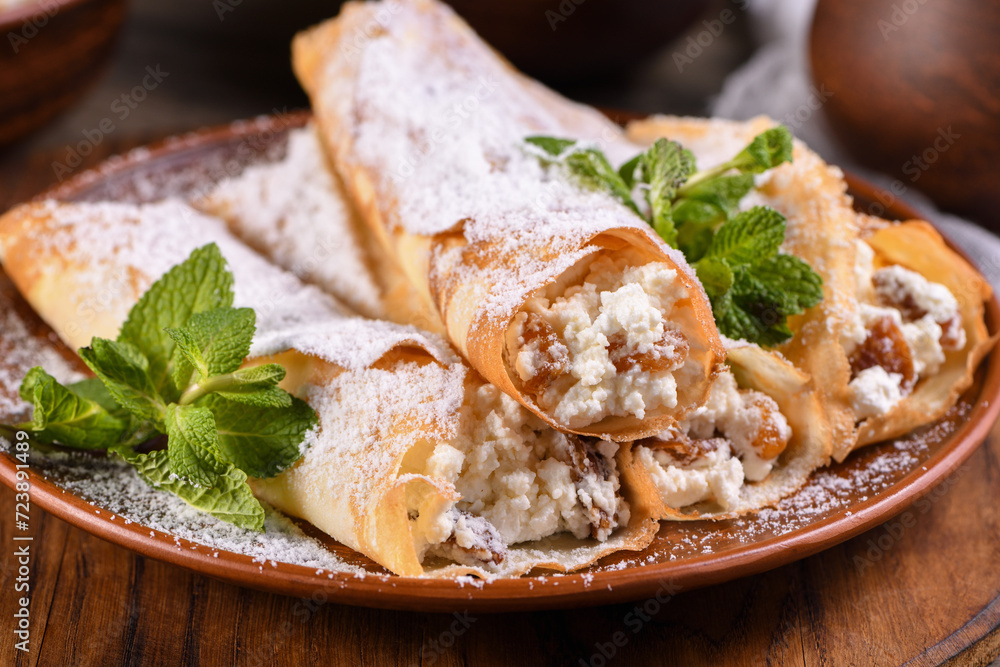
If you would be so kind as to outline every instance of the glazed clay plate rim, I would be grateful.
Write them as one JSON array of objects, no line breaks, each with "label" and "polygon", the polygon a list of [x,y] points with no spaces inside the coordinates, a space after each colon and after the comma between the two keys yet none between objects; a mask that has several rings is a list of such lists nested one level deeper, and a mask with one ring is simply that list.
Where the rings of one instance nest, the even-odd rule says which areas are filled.
[{"label": "glazed clay plate rim", "polygon": [[[236,584],[277,593],[306,597],[320,595],[324,600],[377,607],[431,611],[463,609],[494,611],[572,607],[623,601],[714,584],[778,567],[842,542],[895,516],[954,471],[984,440],[1000,412],[1000,354],[991,354],[978,372],[985,373],[978,396],[966,418],[930,458],[883,491],[796,530],[724,551],[646,565],[629,565],[625,569],[496,580],[482,585],[441,579],[411,578],[369,573],[364,577],[342,572],[315,574],[315,568],[279,562],[276,567],[255,561],[251,557],[197,544],[135,523],[127,524],[29,470],[33,502],[56,516],[91,533],[139,553]],[[42,194],[38,198],[72,199],[110,178],[141,168],[190,164],[192,156],[240,139],[248,140],[263,133],[280,132],[303,125],[310,116],[306,111],[275,117],[263,117],[174,137],[111,159]],[[9,487],[15,485],[16,463],[9,455],[0,457],[0,477]],[[875,201],[880,191],[859,179],[848,176],[849,185],[860,197]],[[987,323],[994,334],[1000,327],[1000,306],[994,297],[987,303]],[[909,219],[917,214],[899,201],[886,207],[886,215]]]}]

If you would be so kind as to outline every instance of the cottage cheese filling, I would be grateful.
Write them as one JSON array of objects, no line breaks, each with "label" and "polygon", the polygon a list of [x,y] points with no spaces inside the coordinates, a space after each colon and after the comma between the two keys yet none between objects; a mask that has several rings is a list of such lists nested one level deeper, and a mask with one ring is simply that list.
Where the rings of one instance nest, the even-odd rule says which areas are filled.
[{"label": "cottage cheese filling", "polygon": [[563,434],[548,428],[517,403],[491,384],[477,387],[470,402],[463,409],[461,432],[451,441],[434,444],[424,463],[412,471],[452,485],[459,499],[444,506],[433,506],[427,499],[409,498],[408,503],[418,553],[481,566],[501,562],[507,546],[568,531],[578,538],[607,539],[617,526],[628,523],[629,511],[627,503],[619,494],[619,475],[614,458],[619,446],[609,442]]},{"label": "cottage cheese filling", "polygon": [[664,263],[630,264],[628,258],[601,256],[594,260],[578,285],[556,284],[529,300],[515,318],[507,338],[508,359],[525,389],[549,415],[571,428],[582,428],[609,416],[634,416],[643,419],[648,411],[677,406],[677,378],[688,359],[688,340],[668,322],[668,316],[676,303],[688,295],[676,271]]},{"label": "cottage cheese filling", "polygon": [[648,440],[637,443],[635,455],[650,473],[662,500],[667,506],[678,509],[701,502],[713,501],[725,511],[735,506],[743,483],[761,481],[767,477],[780,453],[786,448],[792,434],[787,421],[773,400],[761,392],[739,388],[733,375],[726,371],[713,384],[708,401],[677,427]]},{"label": "cottage cheese filling", "polygon": [[897,265],[874,269],[874,252],[867,243],[858,240],[854,271],[860,308],[841,342],[852,363],[851,401],[858,420],[886,414],[915,388],[917,382],[938,372],[948,350],[961,350],[967,342],[956,297],[943,285],[931,282],[918,273]]}]

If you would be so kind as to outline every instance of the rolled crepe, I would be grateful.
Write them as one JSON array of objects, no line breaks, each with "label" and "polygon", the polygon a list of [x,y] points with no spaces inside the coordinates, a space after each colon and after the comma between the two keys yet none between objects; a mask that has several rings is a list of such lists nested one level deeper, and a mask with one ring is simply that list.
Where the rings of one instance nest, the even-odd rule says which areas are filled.
[{"label": "rolled crepe", "polygon": [[580,568],[611,552],[645,548],[656,534],[655,499],[635,494],[637,469],[628,446],[555,432],[471,371],[441,338],[407,327],[350,316],[334,299],[273,266],[231,236],[222,223],[175,201],[147,205],[38,203],[19,207],[0,218],[0,252],[7,272],[29,302],[69,346],[82,346],[94,336],[115,337],[129,310],[154,280],[205,243],[216,242],[234,273],[236,305],[255,308],[258,327],[247,364],[279,361],[289,370],[283,386],[308,401],[319,413],[320,427],[309,434],[303,459],[275,478],[251,481],[256,494],[282,511],[304,519],[398,575],[516,575],[538,568],[564,571]]},{"label": "rolled crepe", "polygon": [[[727,369],[718,375],[707,401],[680,424],[636,443],[633,448],[647,497],[659,499],[658,516],[667,519],[719,518],[733,516],[769,505],[802,486],[811,472],[829,460],[830,439],[819,398],[808,376],[779,355],[753,345],[727,341]],[[323,149],[312,125],[289,133],[287,155],[274,162],[250,167],[241,174],[222,181],[197,203],[198,207],[224,215],[231,230],[242,238],[266,238],[261,251],[276,264],[291,270],[308,265],[314,246],[296,242],[294,237],[315,238],[320,232],[341,240],[340,252],[354,256],[354,262],[328,266],[315,283],[338,298],[349,282],[351,266],[379,266],[372,254],[382,254],[378,245],[364,242],[371,234],[357,228],[348,203],[316,209],[310,202],[345,196],[334,175],[311,168],[322,163]],[[365,308],[385,312],[388,317],[407,316],[385,291],[382,300]],[[382,262],[378,276],[384,279],[392,264]],[[277,184],[281,194],[269,194]]]},{"label": "rolled crepe", "polygon": [[707,403],[677,426],[633,444],[633,457],[641,463],[660,500],[660,518],[674,520],[713,519],[729,518],[770,506],[804,486],[812,472],[830,462],[831,435],[822,411],[821,399],[810,378],[780,355],[753,345],[731,341],[727,346],[729,368],[717,378]]},{"label": "rolled crepe", "polygon": [[332,161],[364,222],[416,289],[427,321],[434,320],[481,375],[557,429],[623,441],[655,434],[704,403],[723,352],[707,298],[681,254],[668,248],[639,217],[609,195],[586,189],[541,164],[523,141],[530,135],[546,134],[599,142],[612,159],[623,160],[637,150],[596,110],[572,104],[516,72],[483,43],[448,7],[432,0],[380,4],[347,3],[338,17],[297,36],[293,44],[293,67],[312,101],[316,120]]},{"label": "rolled crepe", "polygon": [[[854,331],[864,327],[847,353],[853,365],[850,387],[858,419],[858,447],[898,436],[943,417],[972,383],[975,370],[997,341],[989,336],[985,322],[985,302],[992,294],[989,284],[969,263],[949,248],[933,227],[925,221],[914,220],[895,224],[861,215],[862,240],[857,243],[856,274],[860,318],[855,321]],[[902,371],[903,377],[875,390],[893,392],[898,385],[902,391],[897,399],[870,405],[871,386],[859,379],[866,372],[886,375],[876,368],[884,368],[887,373]],[[885,348],[885,339],[877,335],[890,320],[894,329],[892,354]]]},{"label": "rolled crepe", "polygon": [[[983,315],[990,288],[976,270],[950,249],[928,223],[916,220],[900,224],[854,213],[841,170],[826,164],[802,143],[796,140],[791,164],[784,164],[758,177],[757,190],[746,198],[745,205],[769,205],[787,217],[787,237],[782,249],[807,261],[824,279],[824,302],[789,321],[795,337],[777,349],[796,366],[812,376],[823,397],[823,412],[831,430],[834,458],[842,460],[857,447],[898,436],[939,419],[971,384],[974,370],[994,343],[988,336]],[[763,116],[746,122],[670,117],[659,117],[630,124],[627,132],[633,140],[647,144],[662,136],[675,140],[694,152],[701,168],[709,167],[727,160],[759,133],[776,122]],[[943,336],[950,326],[951,341]]]}]

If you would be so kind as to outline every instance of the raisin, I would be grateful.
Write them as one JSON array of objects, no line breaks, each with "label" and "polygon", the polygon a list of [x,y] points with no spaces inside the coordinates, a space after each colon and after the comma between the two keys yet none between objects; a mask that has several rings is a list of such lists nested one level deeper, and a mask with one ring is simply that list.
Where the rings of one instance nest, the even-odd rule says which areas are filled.
[{"label": "raisin", "polygon": [[904,394],[911,391],[917,380],[911,351],[900,328],[890,316],[884,316],[875,321],[868,331],[867,337],[851,357],[851,365],[854,377],[862,371],[875,366],[880,366],[889,374],[895,373],[902,376],[901,389]]},{"label": "raisin", "polygon": [[666,327],[662,336],[653,346],[651,350],[645,353],[635,352],[624,354],[625,340],[624,334],[615,334],[609,340],[608,352],[610,359],[618,372],[623,372],[637,365],[645,372],[659,372],[679,368],[687,358],[689,351],[689,345],[687,339],[679,332]]}]

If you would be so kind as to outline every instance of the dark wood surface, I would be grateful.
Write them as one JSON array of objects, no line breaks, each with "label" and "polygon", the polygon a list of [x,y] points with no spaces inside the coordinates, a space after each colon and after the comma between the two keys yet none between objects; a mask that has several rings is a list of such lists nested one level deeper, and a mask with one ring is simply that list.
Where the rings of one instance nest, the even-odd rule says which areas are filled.
[{"label": "dark wood surface", "polygon": [[[17,606],[13,492],[0,487],[0,628],[0,664],[27,665],[199,664],[214,665],[326,664],[333,665],[651,664],[708,665],[990,665],[1000,654],[1000,427],[995,427],[986,443],[932,495],[887,524],[822,553],[770,572],[705,589],[675,594],[663,603],[655,599],[591,609],[496,615],[427,614],[358,609],[325,602],[322,597],[300,600],[234,587],[132,553],[90,535],[34,508],[29,516],[34,549],[31,565],[31,652],[15,651],[11,620]],[[0,210],[43,189],[53,181],[52,155],[40,151],[15,165],[0,165]],[[87,158],[87,165],[141,141],[112,138]]]}]

